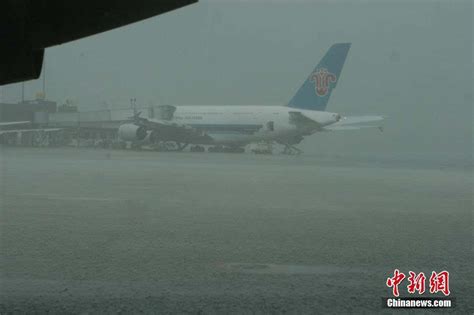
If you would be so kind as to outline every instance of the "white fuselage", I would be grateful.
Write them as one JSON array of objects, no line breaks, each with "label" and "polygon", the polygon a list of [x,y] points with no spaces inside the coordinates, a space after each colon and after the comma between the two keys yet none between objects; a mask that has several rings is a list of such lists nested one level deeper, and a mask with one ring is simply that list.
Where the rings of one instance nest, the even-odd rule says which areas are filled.
[{"label": "white fuselage", "polygon": [[294,136],[311,134],[318,130],[314,125],[310,128],[302,128],[301,124],[296,124],[290,120],[291,112],[298,112],[305,117],[323,127],[337,122],[340,118],[340,114],[318,111],[297,109],[284,106],[176,106],[172,121],[181,125],[185,125],[202,130],[212,138],[214,144],[233,145],[244,144],[261,141],[268,141],[287,138]]}]

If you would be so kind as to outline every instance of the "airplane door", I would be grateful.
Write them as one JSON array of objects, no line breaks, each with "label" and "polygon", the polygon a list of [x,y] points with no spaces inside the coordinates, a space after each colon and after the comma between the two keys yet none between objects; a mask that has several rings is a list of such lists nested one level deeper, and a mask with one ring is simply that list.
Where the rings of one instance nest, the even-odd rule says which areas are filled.
[{"label": "airplane door", "polygon": [[273,121],[269,121],[268,123],[267,121],[266,127],[267,131],[273,132],[274,130],[274,123]]}]

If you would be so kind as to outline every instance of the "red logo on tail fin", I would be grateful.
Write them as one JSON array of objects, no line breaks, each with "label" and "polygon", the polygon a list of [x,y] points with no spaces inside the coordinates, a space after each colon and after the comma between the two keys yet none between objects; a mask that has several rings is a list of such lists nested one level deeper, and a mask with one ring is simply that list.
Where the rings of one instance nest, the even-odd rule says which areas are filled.
[{"label": "red logo on tail fin", "polygon": [[315,83],[315,91],[318,96],[324,96],[328,93],[330,85],[330,83],[335,83],[337,79],[335,75],[324,68],[321,68],[314,72],[310,75],[310,80]]}]

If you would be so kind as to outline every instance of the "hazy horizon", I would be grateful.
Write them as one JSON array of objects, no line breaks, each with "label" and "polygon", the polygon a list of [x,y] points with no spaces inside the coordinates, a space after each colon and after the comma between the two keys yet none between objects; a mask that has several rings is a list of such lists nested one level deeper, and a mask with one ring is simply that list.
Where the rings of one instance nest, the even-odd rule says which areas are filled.
[{"label": "hazy horizon", "polygon": [[[51,48],[46,51],[47,98],[61,103],[70,98],[82,111],[128,107],[130,98],[136,98],[138,106],[166,104],[258,105],[285,105],[331,44],[338,42],[351,42],[352,46],[337,89],[333,94],[327,110],[344,114],[380,114],[388,116],[383,135],[373,130],[317,135],[307,138],[302,145],[306,151],[344,152],[349,151],[396,153],[402,152],[453,153],[472,159],[472,84],[472,1],[439,2],[431,1],[404,2],[386,1],[369,1],[353,3],[345,1],[252,2],[246,1],[200,1],[198,4],[122,28]],[[3,87],[3,101],[15,102],[20,100],[21,83]],[[25,83],[26,98],[32,98],[43,87],[41,79]]]}]

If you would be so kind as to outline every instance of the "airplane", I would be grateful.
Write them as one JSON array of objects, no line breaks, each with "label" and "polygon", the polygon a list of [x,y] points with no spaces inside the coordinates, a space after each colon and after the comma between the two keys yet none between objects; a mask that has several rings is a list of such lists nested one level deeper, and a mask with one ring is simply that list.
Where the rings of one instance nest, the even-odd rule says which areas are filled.
[{"label": "airplane", "polygon": [[339,43],[331,46],[327,52],[286,106],[180,106],[166,105],[160,106],[160,118],[141,118],[139,111],[118,127],[118,136],[123,141],[128,141],[139,145],[145,143],[175,143],[176,150],[183,150],[187,145],[192,144],[191,151],[204,152],[203,145],[212,145],[211,152],[233,152],[242,151],[242,147],[254,143],[265,143],[269,145],[277,143],[285,146],[283,154],[298,154],[302,152],[297,146],[304,138],[317,132],[380,127],[376,126],[358,124],[383,120],[384,116],[364,116],[344,117],[338,113],[334,113],[325,111],[332,93],[340,79],[341,72],[351,45],[350,43]]},{"label": "airplane", "polygon": [[198,0],[83,0],[76,1],[61,0],[2,0],[0,12],[0,85],[8,84],[38,78],[41,73],[45,48],[57,45],[116,28],[164,13],[197,2]]}]

